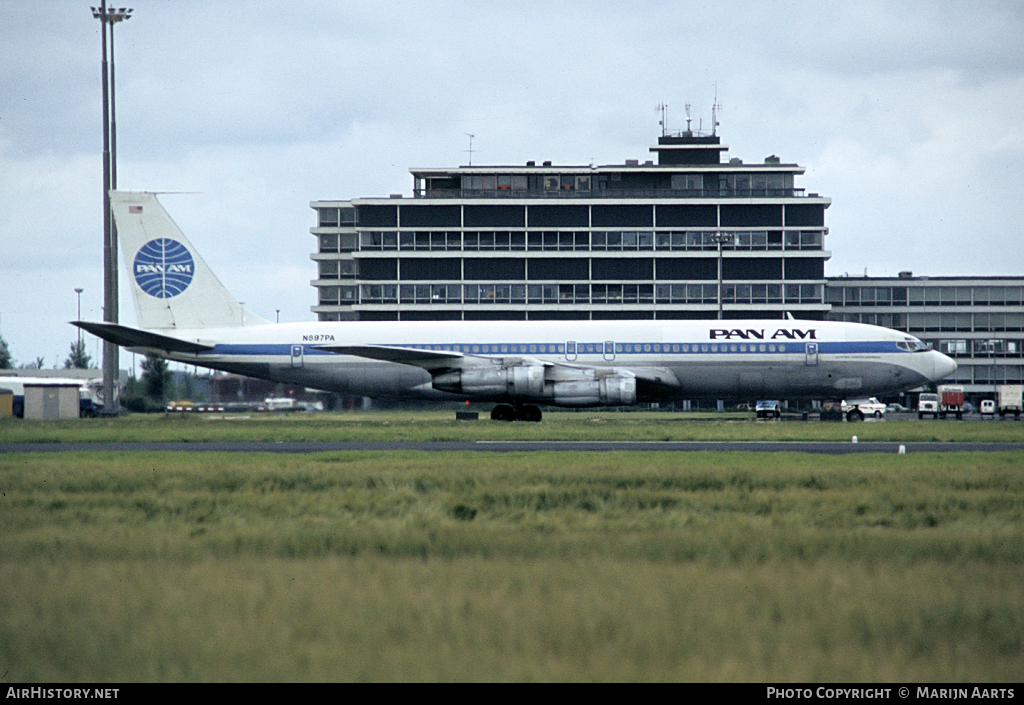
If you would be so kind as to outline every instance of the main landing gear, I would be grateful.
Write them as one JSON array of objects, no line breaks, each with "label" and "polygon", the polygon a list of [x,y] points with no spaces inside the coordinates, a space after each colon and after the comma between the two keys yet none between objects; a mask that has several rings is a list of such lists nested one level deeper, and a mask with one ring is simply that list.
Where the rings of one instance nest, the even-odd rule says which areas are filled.
[{"label": "main landing gear", "polygon": [[515,420],[533,422],[540,422],[542,418],[542,413],[538,406],[530,405],[512,405],[502,404],[495,407],[491,413],[491,419],[498,421],[513,421]]}]

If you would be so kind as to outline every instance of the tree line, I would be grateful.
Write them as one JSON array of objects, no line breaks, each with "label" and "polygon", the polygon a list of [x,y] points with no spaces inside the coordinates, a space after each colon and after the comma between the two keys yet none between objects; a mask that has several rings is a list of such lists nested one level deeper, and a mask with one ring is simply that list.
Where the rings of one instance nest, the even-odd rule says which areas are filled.
[{"label": "tree line", "polygon": [[[70,352],[63,364],[63,369],[95,369],[91,357],[86,351],[86,345],[84,340],[77,340],[70,343]],[[0,334],[0,369],[14,369],[16,365],[7,341]],[[44,369],[45,365],[44,357],[37,357],[34,361],[21,365],[21,369]]]}]

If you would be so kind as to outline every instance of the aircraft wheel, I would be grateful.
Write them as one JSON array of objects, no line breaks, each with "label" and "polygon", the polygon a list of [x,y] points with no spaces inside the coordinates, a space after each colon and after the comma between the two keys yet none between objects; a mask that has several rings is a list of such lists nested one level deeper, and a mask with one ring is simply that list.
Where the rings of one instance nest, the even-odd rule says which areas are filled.
[{"label": "aircraft wheel", "polygon": [[502,404],[495,407],[491,413],[491,419],[497,421],[513,421],[516,417],[515,410],[509,405]]},{"label": "aircraft wheel", "polygon": [[518,407],[516,417],[519,420],[529,422],[540,422],[542,418],[542,413],[538,406],[531,405],[523,405],[525,406]]},{"label": "aircraft wheel", "polygon": [[847,420],[851,422],[856,422],[864,420],[864,414],[858,409],[852,409],[847,415]]}]

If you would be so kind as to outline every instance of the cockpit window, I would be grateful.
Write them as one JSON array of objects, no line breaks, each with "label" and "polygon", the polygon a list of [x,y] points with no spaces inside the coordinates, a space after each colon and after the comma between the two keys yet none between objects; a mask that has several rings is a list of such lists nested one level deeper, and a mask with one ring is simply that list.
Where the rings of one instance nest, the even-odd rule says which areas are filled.
[{"label": "cockpit window", "polygon": [[897,346],[901,349],[913,352],[928,351],[930,348],[917,338],[908,337],[903,341],[897,342]]}]

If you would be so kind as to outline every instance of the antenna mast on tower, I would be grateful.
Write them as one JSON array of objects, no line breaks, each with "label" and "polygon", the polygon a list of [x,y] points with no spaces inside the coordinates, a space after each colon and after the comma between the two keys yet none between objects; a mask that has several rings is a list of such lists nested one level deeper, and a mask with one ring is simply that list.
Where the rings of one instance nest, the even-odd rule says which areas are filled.
[{"label": "antenna mast on tower", "polygon": [[473,151],[472,141],[475,135],[468,133],[463,133],[469,137],[469,149],[467,150],[469,154],[469,166],[472,166],[472,159]]},{"label": "antenna mast on tower", "polygon": [[714,103],[712,107],[712,136],[717,135],[717,128],[719,125],[717,118],[717,113],[722,107],[717,98],[717,84],[715,84],[715,94]]}]

